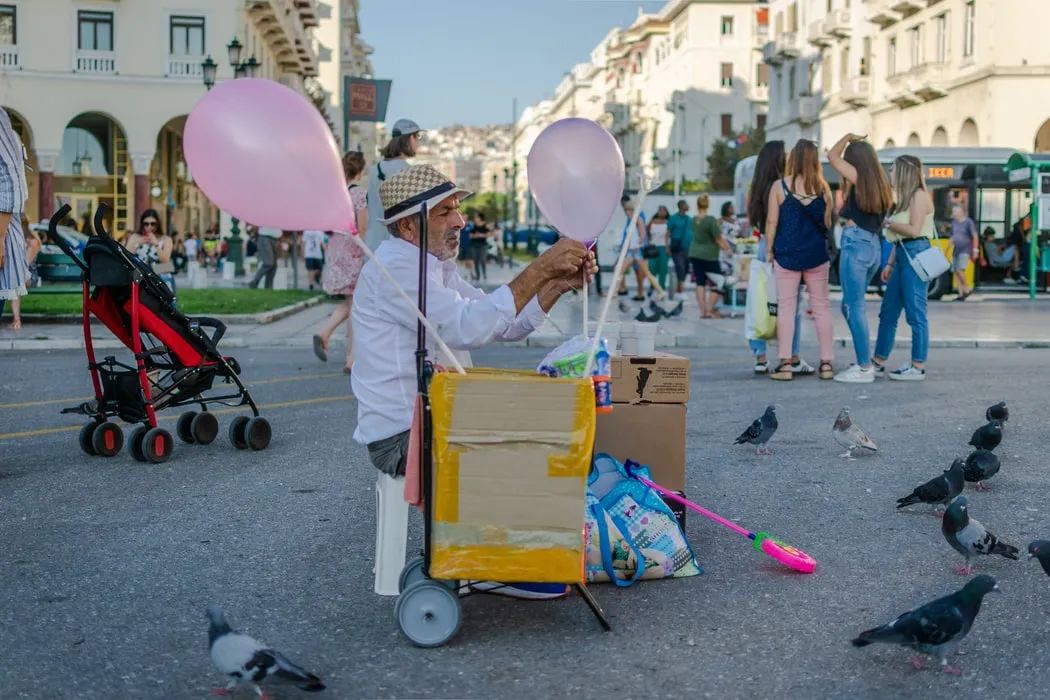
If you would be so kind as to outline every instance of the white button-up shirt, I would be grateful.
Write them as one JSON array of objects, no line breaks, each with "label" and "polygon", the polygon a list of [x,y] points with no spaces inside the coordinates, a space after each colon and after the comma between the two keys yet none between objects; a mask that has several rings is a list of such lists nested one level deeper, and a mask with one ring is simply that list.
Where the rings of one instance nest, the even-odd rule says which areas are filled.
[{"label": "white button-up shirt", "polygon": [[[354,294],[351,319],[353,326],[353,368],[351,386],[358,403],[358,422],[353,439],[364,445],[410,430],[417,385],[416,372],[417,318],[413,308],[394,291],[390,282],[370,260],[363,266]],[[513,294],[505,284],[489,294],[467,283],[460,275],[455,260],[441,261],[427,254],[427,317],[464,367],[472,366],[469,351],[497,340],[520,340],[544,323],[547,316],[535,297],[517,315]],[[381,243],[374,253],[412,300],[418,299],[419,247],[391,236]],[[428,358],[438,364],[449,363],[428,337]]]}]

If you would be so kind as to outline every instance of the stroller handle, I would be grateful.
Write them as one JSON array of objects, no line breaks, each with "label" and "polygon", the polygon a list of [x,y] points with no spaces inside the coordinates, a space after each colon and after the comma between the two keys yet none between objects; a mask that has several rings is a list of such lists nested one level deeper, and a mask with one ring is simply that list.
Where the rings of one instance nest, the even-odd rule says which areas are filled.
[{"label": "stroller handle", "polygon": [[103,203],[99,203],[94,214],[94,230],[96,234],[103,237],[112,238],[111,233],[105,230],[103,223],[103,215],[112,209],[109,206]]},{"label": "stroller handle", "polygon": [[65,204],[49,219],[48,232],[49,240],[55,244],[85,272],[89,269],[86,264],[74,251],[64,237],[58,234],[57,227],[60,221],[64,220],[72,209],[70,205]]}]

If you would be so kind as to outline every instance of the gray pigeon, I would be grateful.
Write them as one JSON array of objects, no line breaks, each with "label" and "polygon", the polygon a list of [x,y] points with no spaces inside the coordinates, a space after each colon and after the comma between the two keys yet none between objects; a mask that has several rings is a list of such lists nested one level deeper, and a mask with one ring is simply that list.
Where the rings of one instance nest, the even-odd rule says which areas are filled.
[{"label": "gray pigeon", "polygon": [[[959,591],[935,600],[903,614],[889,624],[862,632],[851,642],[855,647],[863,647],[877,642],[898,644],[938,658],[944,672],[960,675],[960,669],[948,665],[948,658],[971,629],[981,606],[984,597],[987,593],[1000,590],[994,578],[987,575],[981,575],[972,579]],[[921,659],[917,658],[910,662],[917,668],[926,668]]]},{"label": "gray pigeon", "polygon": [[969,575],[973,573],[973,568],[970,564],[970,557],[976,554],[986,555],[997,554],[1009,559],[1018,560],[1018,548],[1001,541],[993,534],[987,531],[979,521],[969,517],[967,500],[965,496],[959,496],[950,503],[942,518],[942,533],[949,544],[957,551],[965,557],[966,563],[954,571],[961,575]]},{"label": "gray pigeon", "polygon": [[989,407],[986,411],[986,419],[989,421],[997,421],[1004,424],[1009,418],[1009,411],[1004,401]]},{"label": "gray pigeon", "polygon": [[967,482],[976,483],[976,490],[981,491],[991,490],[982,483],[998,473],[1000,468],[1000,461],[993,451],[986,450],[976,450],[967,457],[964,469],[964,477]]},{"label": "gray pigeon", "polygon": [[210,623],[208,634],[210,658],[214,666],[231,679],[226,688],[213,691],[215,695],[230,695],[239,684],[249,684],[262,700],[267,700],[267,694],[259,687],[262,682],[290,684],[309,692],[317,692],[325,688],[320,678],[308,672],[289,660],[277,651],[264,645],[251,637],[232,630],[219,606],[208,606],[207,613]]},{"label": "gray pigeon", "polygon": [[878,451],[877,446],[861,427],[852,421],[849,407],[844,407],[838,415],[833,426],[833,436],[836,442],[848,450],[841,457],[852,459],[854,451],[860,450],[862,454],[870,454]]},{"label": "gray pigeon", "polygon": [[961,493],[964,487],[964,464],[962,459],[956,459],[948,470],[941,475],[919,486],[908,496],[898,499],[897,509],[919,503],[926,503],[935,506],[939,504],[945,506]]},{"label": "gray pigeon", "polygon": [[1037,540],[1030,543],[1028,547],[1028,559],[1036,558],[1039,562],[1045,573],[1050,577],[1050,541],[1046,540]]},{"label": "gray pigeon", "polygon": [[968,444],[978,449],[993,450],[1001,443],[1003,435],[1002,430],[1002,424],[997,421],[989,421],[986,425],[979,427],[973,434]]},{"label": "gray pigeon", "polygon": [[761,417],[753,421],[751,425],[735,440],[734,444],[740,444],[749,443],[757,446],[755,454],[771,454],[773,450],[763,447],[775,433],[779,427],[775,414],[776,407],[770,404]]}]

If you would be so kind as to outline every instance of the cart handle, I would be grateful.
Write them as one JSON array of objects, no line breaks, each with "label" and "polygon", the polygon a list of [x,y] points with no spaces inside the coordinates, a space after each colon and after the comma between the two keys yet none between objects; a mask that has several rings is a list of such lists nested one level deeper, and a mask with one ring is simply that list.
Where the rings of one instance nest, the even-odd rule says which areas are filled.
[{"label": "cart handle", "polygon": [[48,228],[48,234],[49,240],[55,244],[85,272],[88,272],[88,267],[84,261],[75,253],[64,237],[58,234],[57,229],[59,222],[63,220],[69,213],[72,209],[70,205],[65,204],[53,215],[49,221]]},{"label": "cart handle", "polygon": [[103,203],[99,203],[94,214],[94,230],[97,235],[112,239],[111,233],[105,230],[103,223],[103,216],[106,211],[111,209],[109,206]]}]

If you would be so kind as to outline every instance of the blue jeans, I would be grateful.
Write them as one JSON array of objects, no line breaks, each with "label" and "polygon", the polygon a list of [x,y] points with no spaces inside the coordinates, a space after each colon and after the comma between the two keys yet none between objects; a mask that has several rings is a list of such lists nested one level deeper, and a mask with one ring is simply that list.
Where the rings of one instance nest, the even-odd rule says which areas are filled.
[{"label": "blue jeans", "polygon": [[925,238],[896,244],[895,263],[891,276],[887,284],[879,315],[879,323],[875,351],[875,356],[884,360],[888,358],[893,347],[897,325],[902,309],[912,330],[912,363],[923,363],[927,360],[929,341],[929,328],[927,314],[927,282],[921,280],[912,268],[903,249],[907,245],[907,253],[914,256],[930,248],[930,243]]},{"label": "blue jeans", "polygon": [[[801,302],[796,306],[796,310],[795,322],[791,353],[792,357],[798,357],[800,353],[801,329]],[[759,339],[749,339],[748,342],[753,355],[758,356],[762,356],[766,355],[767,347],[767,341]],[[758,248],[757,259],[762,262],[767,262],[765,239],[764,237]],[[801,289],[800,291],[799,299],[801,299]]]},{"label": "blue jeans", "polygon": [[850,330],[858,365],[865,367],[871,364],[869,323],[866,314],[865,292],[872,278],[879,269],[881,261],[881,248],[878,236],[861,228],[851,225],[843,230],[841,238],[841,254],[839,260],[839,275],[842,292],[841,310]]}]

